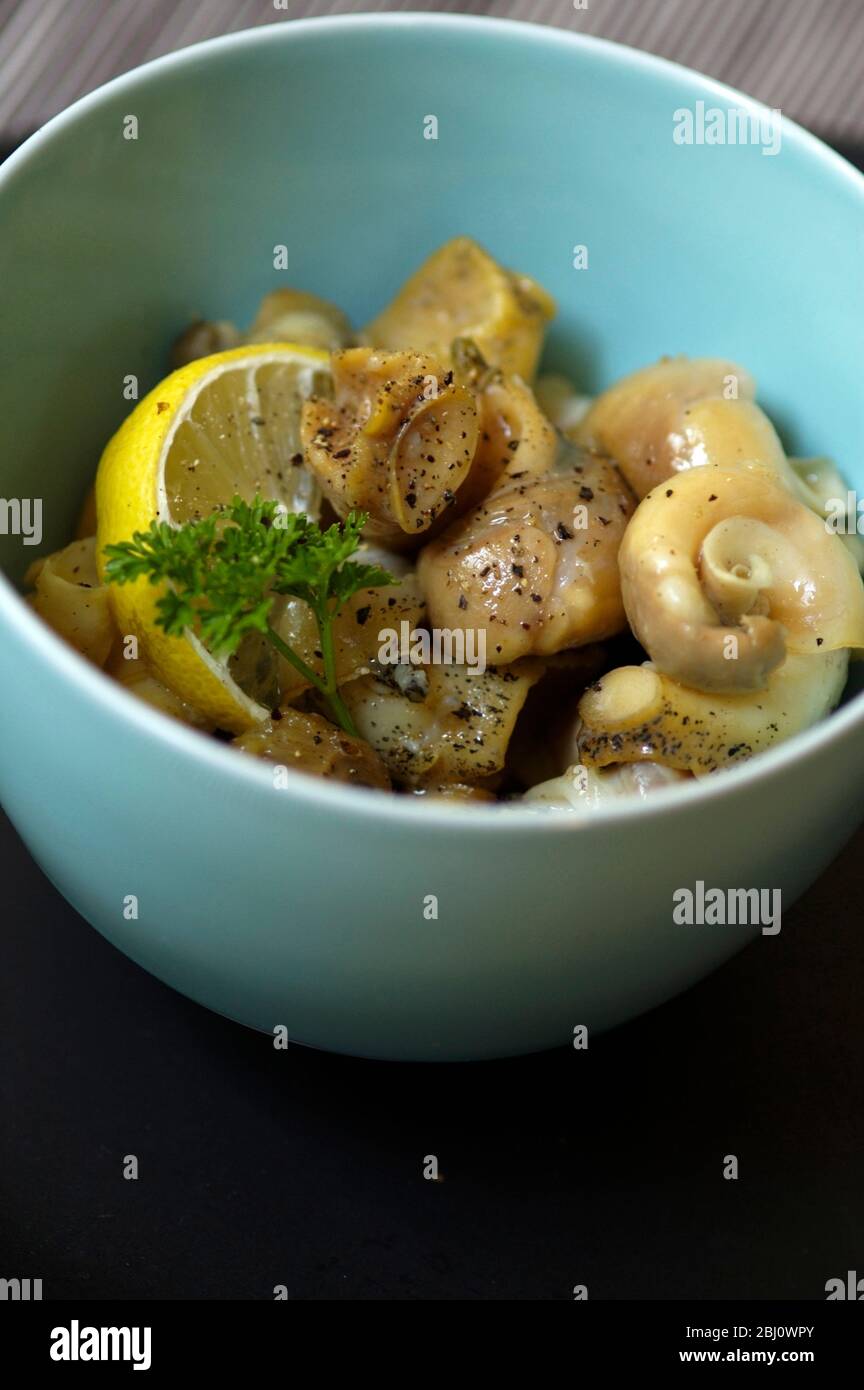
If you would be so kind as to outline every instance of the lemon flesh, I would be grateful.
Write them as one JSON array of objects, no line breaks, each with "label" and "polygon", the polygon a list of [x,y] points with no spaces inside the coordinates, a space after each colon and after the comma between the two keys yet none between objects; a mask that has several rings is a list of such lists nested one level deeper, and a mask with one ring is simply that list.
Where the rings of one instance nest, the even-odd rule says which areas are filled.
[{"label": "lemon flesh", "polygon": [[[140,402],[107,445],[99,465],[96,487],[98,565],[104,576],[104,546],[125,541],[157,520],[178,526],[207,516],[237,495],[250,502],[256,494],[318,519],[321,499],[316,480],[304,466],[298,432],[302,403],[309,395],[329,391],[329,354],[317,349],[283,343],[242,347],[197,360],[172,373]],[[275,663],[266,643],[252,635],[229,661],[212,656],[191,631],[179,637],[167,635],[157,623],[157,602],[164,589],[144,578],[127,585],[109,587],[120,634],[138,638],[139,650],[157,676],[181,699],[196,709],[212,725],[239,734],[269,717]]]}]

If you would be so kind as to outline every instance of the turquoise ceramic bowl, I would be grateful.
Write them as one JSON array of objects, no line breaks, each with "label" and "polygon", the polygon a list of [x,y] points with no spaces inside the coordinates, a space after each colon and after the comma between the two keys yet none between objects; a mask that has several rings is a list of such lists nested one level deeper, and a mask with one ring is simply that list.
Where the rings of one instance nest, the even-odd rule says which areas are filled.
[{"label": "turquoise ceramic bowl", "polygon": [[[123,376],[134,372],[147,388],[165,372],[168,343],[194,313],[247,321],[261,293],[286,280],[329,296],[362,322],[435,245],[466,232],[549,288],[561,304],[548,355],[590,390],[664,352],[727,355],[748,365],[795,452],[833,452],[853,483],[864,489],[860,348],[864,301],[860,256],[864,180],[805,132],[784,124],[779,155],[755,147],[678,146],[671,136],[676,108],[758,106],[705,78],[630,50],[541,28],[466,18],[391,15],[302,22],[231,36],[158,61],[104,87],[52,122],[0,168],[0,320],[3,340],[0,494],[44,500],[44,550],[64,542],[103,445],[124,414]],[[26,608],[12,587],[36,552],[4,537],[0,608],[0,789],[9,814],[43,869],[76,909],[123,952],[188,996],[243,1023],[324,1048],[388,1059],[492,1058],[566,1043],[580,1023],[603,1029],[667,999],[722,962],[754,933],[744,929],[674,925],[671,894],[681,886],[780,887],[786,908],[827,865],[862,815],[864,701],[859,694],[822,726],[710,784],[670,792],[652,808],[621,807],[585,824],[490,808],[441,809],[296,777],[288,790],[274,790],[270,771],[141,707],[63,646]],[[274,245],[288,246],[289,272],[273,271]],[[589,247],[589,270],[572,269],[575,244]],[[438,116],[438,141],[423,139],[425,116]],[[138,140],[123,139],[125,116],[138,117]],[[127,895],[138,897],[138,920],[123,918]],[[427,894],[438,897],[437,921],[423,915]],[[756,948],[783,952],[783,933]]]}]

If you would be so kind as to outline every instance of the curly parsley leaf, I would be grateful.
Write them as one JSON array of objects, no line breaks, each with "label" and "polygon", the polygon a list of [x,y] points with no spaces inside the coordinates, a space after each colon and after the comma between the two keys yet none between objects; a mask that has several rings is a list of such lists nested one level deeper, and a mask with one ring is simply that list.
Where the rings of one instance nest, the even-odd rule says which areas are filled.
[{"label": "curly parsley leaf", "polygon": [[[367,517],[353,511],[342,525],[333,525],[324,531],[302,514],[289,513],[277,503],[256,497],[250,504],[236,496],[228,507],[205,518],[177,527],[154,521],[147,532],[136,532],[131,540],[106,547],[106,580],[121,585],[146,577],[151,584],[166,586],[157,603],[157,622],[168,634],[179,635],[190,628],[213,654],[222,658],[234,653],[247,632],[259,631],[324,695],[338,721],[350,734],[356,732],[338,693],[332,623],[346,603],[361,590],[396,583],[393,575],[377,566],[353,562]],[[273,605],[278,595],[290,595],[307,603],[316,618],[324,661],[324,679],[306,665],[269,624]]]}]

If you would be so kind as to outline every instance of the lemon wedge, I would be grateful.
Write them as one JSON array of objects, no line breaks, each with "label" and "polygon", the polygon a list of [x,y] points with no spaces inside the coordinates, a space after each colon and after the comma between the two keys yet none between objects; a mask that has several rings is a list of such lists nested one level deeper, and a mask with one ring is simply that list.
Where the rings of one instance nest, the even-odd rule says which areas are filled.
[{"label": "lemon wedge", "polygon": [[[314,475],[304,467],[298,428],[303,401],[311,394],[329,390],[329,354],[323,350],[282,343],[270,343],[233,349],[193,361],[167,377],[139,403],[107,445],[99,465],[96,488],[98,566],[104,577],[104,547],[127,540],[156,520],[177,526],[205,517],[237,495],[249,502],[257,494],[317,520],[322,498]],[[156,675],[178,696],[214,726],[239,734],[269,718],[277,662],[266,641],[252,633],[235,655],[225,660],[214,657],[191,631],[180,637],[167,635],[157,624],[157,602],[163,589],[143,578],[124,586],[110,585],[111,599],[120,634],[136,636],[140,652]]]}]

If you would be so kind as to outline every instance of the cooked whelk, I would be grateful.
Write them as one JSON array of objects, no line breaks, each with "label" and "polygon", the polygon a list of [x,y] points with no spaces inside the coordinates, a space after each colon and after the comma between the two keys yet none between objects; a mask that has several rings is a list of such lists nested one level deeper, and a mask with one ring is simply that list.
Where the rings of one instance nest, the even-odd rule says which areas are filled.
[{"label": "cooked whelk", "polygon": [[579,392],[571,380],[563,375],[552,373],[540,375],[535,384],[534,389],[537,402],[546,417],[559,431],[575,433],[591,407],[592,398]]},{"label": "cooked whelk", "polygon": [[452,502],[456,491],[468,473],[477,445],[478,421],[473,395],[437,358],[414,352],[379,352],[357,347],[332,356],[334,398],[312,397],[303,407],[302,437],[307,465],[313,469],[336,512],[343,517],[353,510],[366,511],[371,519],[366,532],[369,539],[398,547],[413,543]]},{"label": "cooked whelk", "polygon": [[122,644],[115,644],[105,669],[108,675],[119,682],[130,694],[159,711],[181,722],[204,731],[212,732],[212,725],[199,711],[178,696],[157,677],[142,658],[126,658]]},{"label": "cooked whelk", "polygon": [[589,816],[605,806],[623,801],[652,799],[661,789],[688,781],[690,774],[652,762],[638,762],[610,768],[589,767],[576,763],[557,777],[536,785],[524,794],[522,803],[538,811],[567,811]]},{"label": "cooked whelk", "polygon": [[35,588],[28,600],[34,609],[60,636],[97,666],[105,665],[117,634],[107,586],[101,585],[96,566],[96,540],[92,537],[76,540],[64,548],[34,562],[27,571],[26,582]]},{"label": "cooked whelk", "polygon": [[457,237],[437,249],[401,287],[395,299],[363,330],[362,340],[376,348],[420,350],[445,358],[455,337],[471,337],[490,364],[530,381],[536,369],[547,322],[555,315],[555,301],[532,278],[504,269],[477,243],[466,237]]},{"label": "cooked whelk", "polygon": [[356,786],[390,790],[390,780],[383,765],[374,750],[362,739],[352,737],[319,715],[286,708],[278,718],[268,721],[258,729],[240,736],[233,741],[232,746],[295,771],[337,780]]},{"label": "cooked whelk", "polygon": [[[496,776],[503,767],[508,744],[517,717],[532,685],[542,674],[542,664],[530,661],[477,673],[464,666],[431,664],[420,668],[384,668],[378,676],[369,676],[342,687],[341,694],[361,735],[377,750],[395,782],[412,788],[423,787],[440,789],[450,783],[476,785]],[[400,671],[412,678],[421,674],[426,678],[417,686],[400,678]]]},{"label": "cooked whelk", "polygon": [[453,345],[454,376],[457,381],[471,390],[477,405],[479,420],[478,442],[469,474],[459,489],[452,511],[453,519],[480,503],[490,492],[504,486],[508,480],[520,480],[544,475],[554,467],[560,451],[560,441],[555,429],[541,408],[531,388],[516,374],[490,368],[472,340],[456,339]]},{"label": "cooked whelk", "polygon": [[347,347],[353,340],[352,329],[346,316],[337,306],[309,292],[291,288],[272,291],[262,299],[256,317],[245,338],[248,343],[286,342],[317,347],[332,352]]},{"label": "cooked whelk", "polygon": [[248,331],[242,332],[232,322],[199,320],[193,323],[176,339],[172,349],[171,366],[178,368],[203,357],[246,344],[281,342],[310,346],[332,351],[348,346],[353,340],[351,327],[346,317],[337,306],[309,292],[290,288],[272,291],[261,300],[256,317]]},{"label": "cooked whelk", "polygon": [[170,359],[172,370],[180,368],[196,360],[240,346],[245,339],[233,323],[226,321],[216,321],[196,320],[177,337],[172,346]]},{"label": "cooked whelk", "polygon": [[789,458],[789,464],[796,477],[798,493],[802,501],[825,520],[850,552],[859,570],[864,569],[864,536],[858,532],[859,519],[856,494],[850,493],[847,483],[834,461],[826,456],[802,458]]},{"label": "cooked whelk", "polygon": [[[425,619],[425,602],[416,576],[410,570],[391,586],[363,590],[353,596],[333,620],[333,632],[337,681],[341,685],[371,671],[375,665],[385,630],[393,629],[399,632],[404,621],[412,631]],[[289,597],[278,601],[271,621],[277,633],[307,665],[318,674],[323,675],[323,655],[320,649],[320,635],[314,614],[305,601]],[[309,684],[293,665],[280,656],[278,660],[278,679],[282,703],[291,703]],[[355,557],[357,562],[389,565],[377,549],[362,546]]]},{"label": "cooked whelk", "polygon": [[643,499],[627,529],[619,555],[624,606],[632,629],[660,672],[703,691],[736,692],[762,689],[787,652],[799,654],[835,651],[864,645],[864,587],[850,554],[814,513],[797,501],[775,475],[760,467],[708,465],[670,478]]},{"label": "cooked whelk", "polygon": [[579,454],[580,460],[537,478],[509,482],[425,548],[418,563],[418,575],[426,594],[432,623],[439,628],[475,629],[486,633],[487,660],[499,665],[529,654],[548,654],[615,635],[625,624],[617,564],[618,549],[632,510],[632,500],[615,469],[606,460]]},{"label": "cooked whelk", "polygon": [[580,443],[612,457],[639,498],[677,472],[710,463],[730,465],[742,462],[758,462],[788,476],[788,466],[777,434],[767,417],[754,402],[755,385],[751,376],[741,367],[723,359],[666,358],[619,380],[596,399],[573,433]]},{"label": "cooked whelk", "polygon": [[743,694],[711,694],[682,685],[646,665],[615,668],[584,694],[579,706],[581,725],[578,736],[580,762],[595,767],[650,761],[701,776],[741,762],[814,724],[830,712],[840,700],[847,676],[848,652],[839,650],[813,655],[791,655],[770,675],[765,690]]}]

